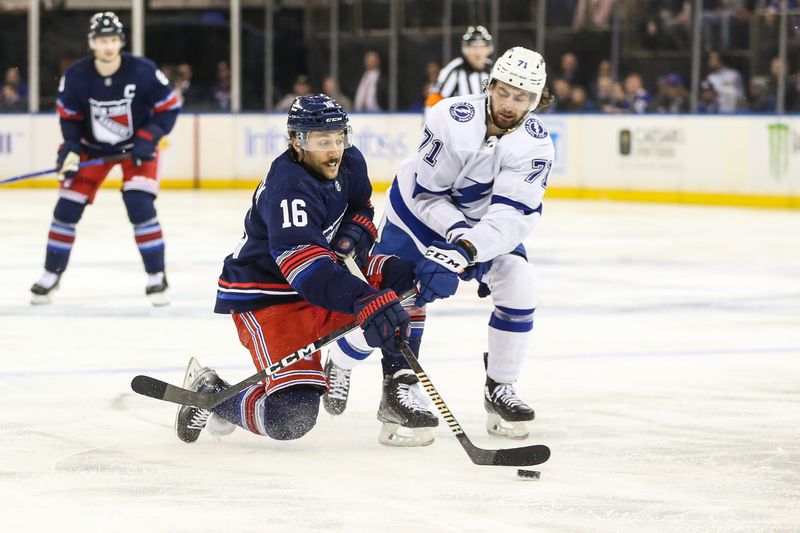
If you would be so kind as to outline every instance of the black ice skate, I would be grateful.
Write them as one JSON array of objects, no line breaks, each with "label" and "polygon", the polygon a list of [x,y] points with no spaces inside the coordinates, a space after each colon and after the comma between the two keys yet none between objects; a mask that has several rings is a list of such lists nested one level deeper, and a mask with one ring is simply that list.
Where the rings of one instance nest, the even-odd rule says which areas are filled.
[{"label": "black ice skate", "polygon": [[438,426],[439,421],[435,414],[426,406],[426,397],[419,387],[419,378],[410,370],[398,370],[393,376],[384,375],[382,398],[377,415],[379,421],[384,423],[378,439],[382,444],[394,446],[428,446],[435,440],[431,428]]},{"label": "black ice skate", "polygon": [[341,415],[345,410],[349,393],[351,369],[345,369],[338,366],[329,357],[326,363],[324,370],[327,379],[329,383],[329,391],[322,396],[324,409],[331,415]]},{"label": "black ice skate", "polygon": [[41,278],[31,286],[30,290],[32,294],[31,301],[31,305],[42,305],[52,303],[51,293],[58,289],[61,275],[53,272],[45,271]]},{"label": "black ice skate", "polygon": [[484,391],[484,406],[488,414],[487,419],[487,431],[491,435],[516,439],[524,439],[528,437],[529,433],[526,422],[532,421],[535,416],[534,410],[523,402],[517,395],[512,383],[498,383],[487,376]]},{"label": "black ice skate", "polygon": [[[215,415],[211,411],[191,406],[182,406],[177,410],[175,425],[176,434],[181,440],[188,443],[195,442],[208,423],[209,432],[216,438],[230,434],[235,430],[235,425]],[[183,387],[194,391],[205,392],[218,392],[229,387],[229,384],[220,378],[215,371],[209,368],[201,367],[196,358],[192,357],[189,362],[184,379]]]},{"label": "black ice skate", "polygon": [[169,305],[169,301],[167,295],[168,283],[164,272],[157,273],[148,275],[148,281],[145,290],[146,295],[150,298],[152,305],[158,307]]}]

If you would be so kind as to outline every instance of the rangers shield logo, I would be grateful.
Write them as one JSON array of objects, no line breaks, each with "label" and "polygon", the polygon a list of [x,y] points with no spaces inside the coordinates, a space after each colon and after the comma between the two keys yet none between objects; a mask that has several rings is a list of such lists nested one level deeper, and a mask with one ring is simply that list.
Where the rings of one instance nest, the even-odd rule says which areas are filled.
[{"label": "rangers shield logo", "polygon": [[91,111],[91,120],[93,135],[96,140],[113,145],[130,139],[133,134],[133,124],[130,99],[125,99],[114,101],[97,101],[93,99],[89,99]]}]

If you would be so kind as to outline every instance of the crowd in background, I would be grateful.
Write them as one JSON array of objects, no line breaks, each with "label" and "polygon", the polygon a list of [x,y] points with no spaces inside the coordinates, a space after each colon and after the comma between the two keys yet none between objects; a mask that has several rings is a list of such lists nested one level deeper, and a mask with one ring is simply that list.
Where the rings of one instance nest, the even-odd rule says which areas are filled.
[{"label": "crowd in background", "polygon": [[[547,0],[547,24],[567,29],[572,33],[559,45],[547,46],[548,86],[556,101],[547,111],[555,113],[686,113],[690,111],[689,51],[691,44],[693,2],[689,0],[647,0],[635,3],[628,0]],[[779,87],[784,86],[786,112],[800,112],[800,14],[793,12],[788,23],[788,63],[783,70],[778,54],[779,0],[704,0],[701,24],[703,58],[698,109],[699,113],[768,113],[777,111]],[[388,110],[388,80],[385,49],[375,46],[349,56],[349,74],[338,80],[311,64],[274,79],[276,100],[259,107],[284,112],[296,96],[322,92],[335,98],[346,110],[369,112]],[[186,111],[228,111],[231,107],[231,69],[226,61],[202,64],[161,62],[161,69],[183,95]],[[431,57],[420,56],[402,66],[401,81],[408,82],[410,68],[416,81],[399,86],[400,111],[421,111],[443,65]],[[624,46],[644,53],[623,56],[618,72],[612,72],[608,37],[616,8],[622,6],[632,14],[637,9],[635,39],[626,34]],[[0,112],[26,111],[28,91],[24,72],[16,67],[1,68]],[[244,99],[263,92],[244,86]],[[789,9],[800,10],[800,0],[788,0]],[[62,71],[75,57],[64,58],[58,68]],[[752,60],[755,55],[761,58],[759,67],[754,69]],[[512,40],[503,35],[503,44],[510,45]],[[202,70],[204,80],[194,76]]]}]

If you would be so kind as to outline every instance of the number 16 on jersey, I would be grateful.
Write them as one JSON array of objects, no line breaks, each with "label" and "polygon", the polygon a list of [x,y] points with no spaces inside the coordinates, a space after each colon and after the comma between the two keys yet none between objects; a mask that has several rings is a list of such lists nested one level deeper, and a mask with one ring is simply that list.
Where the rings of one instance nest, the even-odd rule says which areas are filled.
[{"label": "number 16 on jersey", "polygon": [[304,200],[300,199],[294,199],[290,201],[287,199],[283,199],[279,204],[281,208],[283,216],[282,228],[297,227],[303,227],[307,225],[307,214],[304,210],[306,204]]}]

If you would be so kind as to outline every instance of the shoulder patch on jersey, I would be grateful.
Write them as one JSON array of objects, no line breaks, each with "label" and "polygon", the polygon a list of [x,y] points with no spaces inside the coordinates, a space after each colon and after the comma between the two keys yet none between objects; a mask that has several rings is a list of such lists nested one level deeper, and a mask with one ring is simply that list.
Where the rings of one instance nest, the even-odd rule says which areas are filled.
[{"label": "shoulder patch on jersey", "polygon": [[156,78],[161,84],[166,86],[169,85],[169,81],[165,74],[159,69],[155,69],[155,76]]},{"label": "shoulder patch on jersey", "polygon": [[475,115],[475,109],[472,104],[465,102],[459,102],[452,105],[451,106],[449,111],[452,118],[459,122],[467,122],[471,120]]},{"label": "shoulder patch on jersey", "polygon": [[543,139],[548,136],[548,132],[543,123],[538,119],[534,117],[531,117],[525,121],[525,127],[528,133],[535,138],[539,139]]}]

